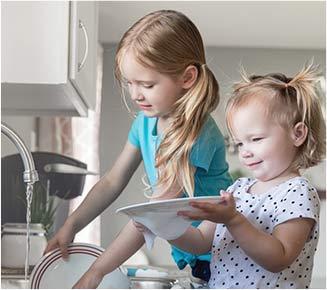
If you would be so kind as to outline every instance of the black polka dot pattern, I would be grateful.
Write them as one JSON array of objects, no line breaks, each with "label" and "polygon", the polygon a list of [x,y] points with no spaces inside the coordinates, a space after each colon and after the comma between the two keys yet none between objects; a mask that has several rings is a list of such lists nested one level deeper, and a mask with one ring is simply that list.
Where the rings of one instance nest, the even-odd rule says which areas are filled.
[{"label": "black polka dot pattern", "polygon": [[255,179],[245,178],[239,178],[228,190],[238,199],[235,199],[237,210],[247,217],[250,222],[263,231],[272,234],[274,227],[291,219],[298,218],[310,218],[316,221],[315,225],[309,238],[301,252],[295,261],[288,267],[282,271],[277,273],[273,273],[266,270],[259,265],[244,253],[242,249],[224,225],[218,224],[213,242],[211,266],[211,277],[209,283],[209,288],[282,288],[309,288],[311,279],[311,274],[313,266],[313,259],[319,236],[319,230],[318,226],[320,205],[318,196],[315,190],[304,177],[295,177],[279,185],[272,188],[265,193],[257,195],[248,193],[248,189],[255,183]]}]

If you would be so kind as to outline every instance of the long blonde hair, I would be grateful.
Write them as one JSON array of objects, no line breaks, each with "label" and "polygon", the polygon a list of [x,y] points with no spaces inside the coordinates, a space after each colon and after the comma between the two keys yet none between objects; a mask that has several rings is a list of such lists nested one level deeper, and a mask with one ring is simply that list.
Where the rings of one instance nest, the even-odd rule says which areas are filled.
[{"label": "long blonde hair", "polygon": [[311,63],[306,65],[292,78],[288,78],[284,74],[278,73],[261,76],[253,75],[248,77],[244,70],[242,73],[242,81],[235,84],[232,95],[227,104],[226,113],[226,119],[227,127],[232,135],[231,121],[233,113],[240,107],[253,100],[264,103],[266,112],[271,118],[287,130],[292,129],[298,122],[302,122],[308,127],[308,133],[305,142],[299,147],[297,155],[292,165],[295,169],[303,169],[311,167],[319,163],[325,157],[326,135],[326,127],[324,118],[321,107],[322,106],[316,85],[319,78],[318,66]]},{"label": "long blonde hair", "polygon": [[[162,189],[160,192],[166,192],[165,197],[177,197],[182,191],[186,191],[189,196],[194,196],[194,172],[189,160],[191,150],[208,116],[217,106],[219,102],[219,87],[214,75],[206,64],[205,53],[202,38],[196,26],[182,13],[169,10],[161,10],[146,15],[134,24],[122,37],[117,49],[115,73],[117,79],[122,83],[121,63],[127,50],[131,50],[139,63],[145,67],[153,69],[174,79],[181,75],[189,65],[194,65],[198,70],[198,77],[194,85],[176,101],[172,109],[172,124],[165,130],[163,139],[156,153],[156,167],[158,171],[158,179],[156,187]],[[178,184],[179,188],[176,192],[167,192],[174,184]]]}]

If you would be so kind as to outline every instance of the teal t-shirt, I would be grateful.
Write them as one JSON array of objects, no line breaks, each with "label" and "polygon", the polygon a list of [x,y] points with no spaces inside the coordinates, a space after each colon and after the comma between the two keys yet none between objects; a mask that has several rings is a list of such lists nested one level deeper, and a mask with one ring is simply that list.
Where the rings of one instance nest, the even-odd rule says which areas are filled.
[{"label": "teal t-shirt", "polygon": [[[196,168],[194,180],[195,185],[194,196],[206,196],[219,195],[220,189],[225,189],[232,184],[232,180],[228,172],[228,165],[225,158],[225,150],[224,139],[215,122],[209,115],[191,151],[190,158],[191,164]],[[156,150],[159,146],[161,141],[161,136],[157,134],[157,124],[158,118],[150,118],[145,116],[141,111],[137,116],[133,123],[128,136],[129,142],[141,151],[146,174],[151,187],[155,187],[157,180],[157,171],[155,167],[155,156]],[[172,255],[178,267],[182,270],[188,263],[192,267],[197,259],[210,261],[210,253],[204,255],[198,256],[183,251],[172,245]],[[192,226],[198,226],[201,222],[193,222]]]}]

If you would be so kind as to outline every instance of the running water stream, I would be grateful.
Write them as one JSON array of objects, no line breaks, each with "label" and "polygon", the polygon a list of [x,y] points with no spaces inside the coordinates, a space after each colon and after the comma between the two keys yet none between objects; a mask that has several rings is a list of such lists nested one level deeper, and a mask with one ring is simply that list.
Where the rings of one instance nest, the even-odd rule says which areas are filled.
[{"label": "running water stream", "polygon": [[25,281],[27,281],[29,272],[29,263],[30,243],[30,232],[31,212],[31,204],[33,196],[33,183],[28,183],[26,189],[26,199],[27,203],[26,212],[26,247],[25,266]]},{"label": "running water stream", "polygon": [[26,226],[27,224],[26,233],[26,241],[25,274],[25,283],[28,277],[29,271],[29,263],[30,241],[30,233],[31,211],[31,205],[33,194],[33,184],[39,180],[38,174],[35,168],[33,157],[31,153],[28,149],[21,137],[12,129],[8,125],[1,121],[1,133],[5,135],[15,146],[18,150],[23,162],[24,168],[23,177],[24,183],[27,183],[26,192],[27,207],[26,210]]}]

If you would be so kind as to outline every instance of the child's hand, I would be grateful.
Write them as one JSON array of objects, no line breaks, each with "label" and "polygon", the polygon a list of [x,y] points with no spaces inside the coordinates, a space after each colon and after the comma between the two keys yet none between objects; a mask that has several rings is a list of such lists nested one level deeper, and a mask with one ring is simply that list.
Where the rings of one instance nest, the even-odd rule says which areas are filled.
[{"label": "child's hand", "polygon": [[69,256],[68,251],[68,245],[73,241],[74,237],[74,232],[73,228],[71,224],[66,222],[51,240],[49,240],[46,248],[43,254],[44,255],[49,252],[57,248],[59,248],[61,252],[62,256],[64,260],[67,260]]},{"label": "child's hand", "polygon": [[191,206],[198,209],[197,211],[178,211],[178,215],[182,216],[187,217],[193,220],[208,220],[213,222],[218,223],[228,224],[238,213],[235,207],[235,201],[233,195],[230,193],[221,191],[221,201],[217,204],[210,202],[202,202],[196,201],[190,202]]},{"label": "child's hand", "polygon": [[103,278],[103,277],[104,276],[96,271],[91,270],[93,269],[89,269],[77,282],[73,287],[73,289],[95,289],[101,282]]},{"label": "child's hand", "polygon": [[139,223],[134,220],[133,219],[133,224],[137,229],[139,232],[144,233],[147,229],[145,226],[140,223]]}]

